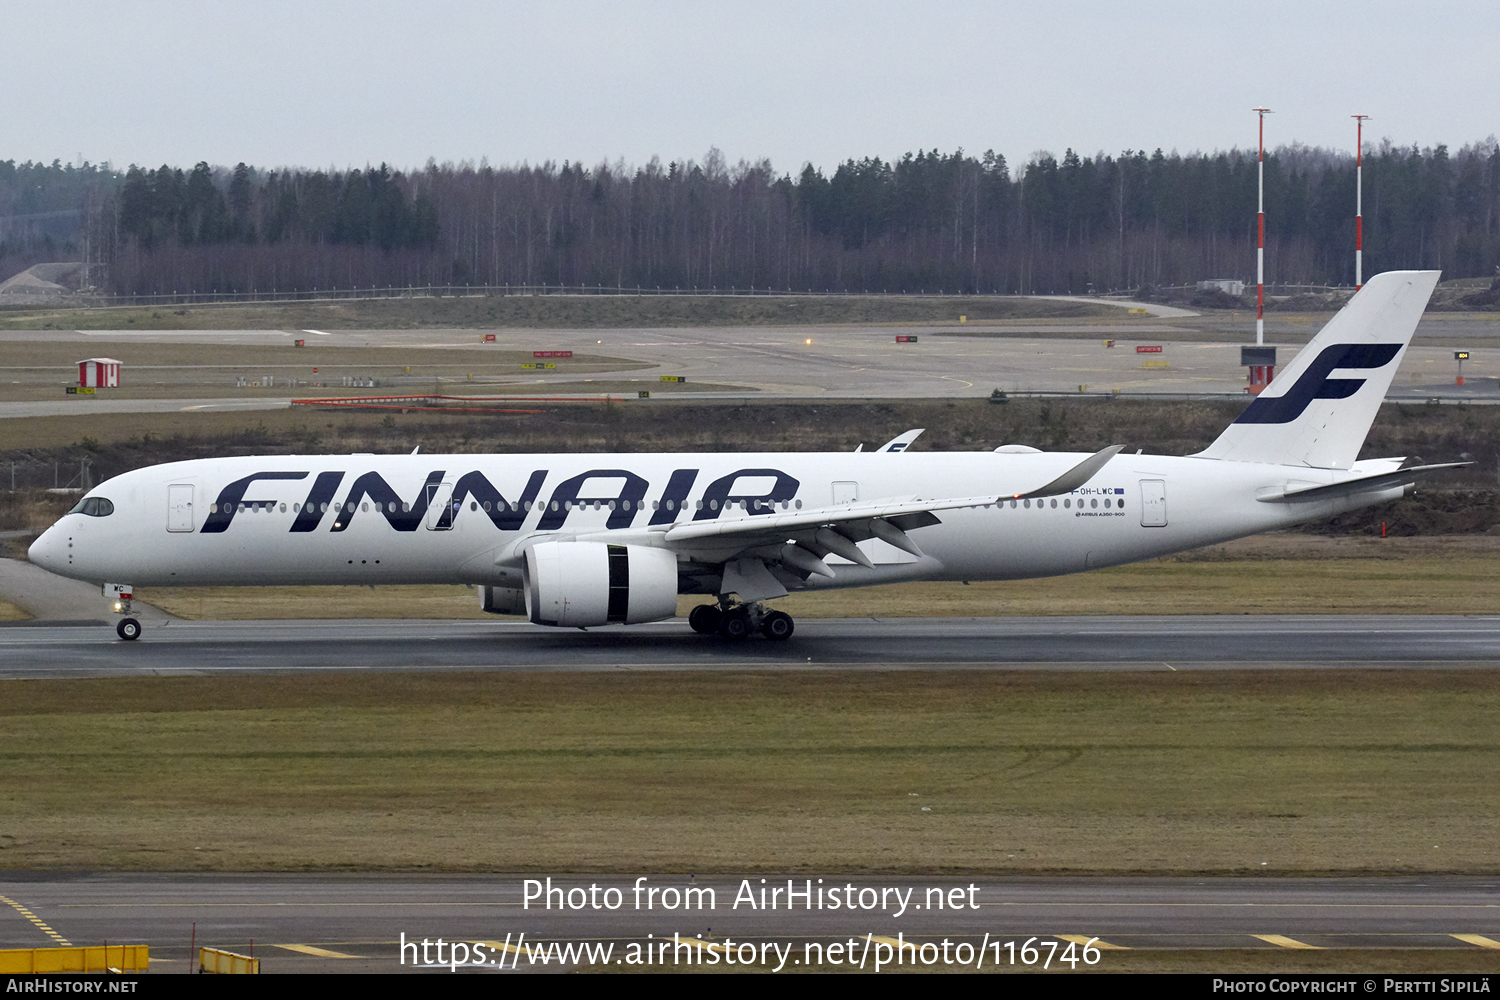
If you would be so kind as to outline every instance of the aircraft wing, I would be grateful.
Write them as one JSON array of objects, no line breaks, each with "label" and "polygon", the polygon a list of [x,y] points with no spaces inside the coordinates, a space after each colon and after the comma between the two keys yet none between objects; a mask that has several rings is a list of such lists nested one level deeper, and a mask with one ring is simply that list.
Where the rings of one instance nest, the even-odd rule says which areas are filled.
[{"label": "aircraft wing", "polygon": [[868,568],[874,564],[856,543],[876,537],[919,558],[924,554],[906,532],[913,529],[941,523],[934,511],[983,506],[997,502],[997,496],[936,500],[889,500],[851,503],[793,512],[724,518],[674,525],[663,534],[667,547],[689,550],[713,562],[751,556],[831,579],[836,573],[822,560],[831,553]]},{"label": "aircraft wing", "polygon": [[1039,498],[1071,492],[1084,484],[1122,449],[1114,445],[1094,455],[1045,485],[1026,492],[958,498],[926,499],[887,499],[836,505],[792,512],[747,515],[673,525],[663,534],[666,545],[733,551],[780,546],[776,556],[809,572],[833,577],[822,558],[831,552],[863,566],[872,566],[867,556],[854,544],[875,537],[921,558],[923,553],[906,533],[914,529],[941,523],[935,512],[992,505],[1003,499]]},{"label": "aircraft wing", "polygon": [[712,538],[746,540],[760,536],[770,539],[788,539],[796,532],[823,527],[842,527],[872,519],[882,519],[904,530],[942,522],[931,513],[940,510],[985,506],[995,503],[999,497],[992,496],[955,499],[856,502],[793,512],[716,519],[711,521],[682,523],[668,529],[664,538],[670,543]]}]

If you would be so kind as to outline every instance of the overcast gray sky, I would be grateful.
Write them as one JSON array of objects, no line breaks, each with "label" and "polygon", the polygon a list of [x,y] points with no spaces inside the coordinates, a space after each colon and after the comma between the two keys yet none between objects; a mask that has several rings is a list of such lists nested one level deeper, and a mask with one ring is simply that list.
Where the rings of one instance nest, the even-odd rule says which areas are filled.
[{"label": "overcast gray sky", "polygon": [[474,0],[67,3],[0,0],[8,29],[0,78],[8,109],[0,130],[0,158],[182,165],[195,163],[351,167],[384,161],[401,168],[486,157],[493,163],[701,158],[714,145],[730,160],[769,158],[779,172],[922,149],[999,151],[1018,167],[1035,151],[1205,150],[1255,145],[1255,104],[1269,105],[1267,145],[1295,142],[1353,150],[1353,113],[1371,114],[1366,138],[1459,146],[1500,132],[1500,4],[1494,0],[1311,2],[914,2],[478,2]]}]

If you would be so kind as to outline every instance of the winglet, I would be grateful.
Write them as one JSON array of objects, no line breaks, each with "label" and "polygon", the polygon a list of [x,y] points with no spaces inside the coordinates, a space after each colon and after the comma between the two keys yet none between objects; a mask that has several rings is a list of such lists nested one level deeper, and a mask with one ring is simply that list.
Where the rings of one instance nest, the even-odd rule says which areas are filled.
[{"label": "winglet", "polygon": [[1036,490],[1025,493],[1015,494],[1013,499],[1029,499],[1059,495],[1072,492],[1085,484],[1123,449],[1124,445],[1114,445],[1102,450],[1075,466],[1053,481]]}]

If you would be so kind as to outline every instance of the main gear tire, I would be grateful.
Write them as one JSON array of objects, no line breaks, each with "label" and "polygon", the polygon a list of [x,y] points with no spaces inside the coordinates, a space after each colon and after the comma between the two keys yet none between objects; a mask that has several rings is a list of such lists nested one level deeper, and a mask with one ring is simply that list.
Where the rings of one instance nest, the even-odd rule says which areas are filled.
[{"label": "main gear tire", "polygon": [[718,630],[720,635],[726,639],[738,641],[747,638],[751,631],[751,624],[748,614],[740,610],[736,610],[724,614]]},{"label": "main gear tire", "polygon": [[768,639],[783,641],[788,639],[794,634],[795,624],[791,616],[783,612],[773,611],[764,616],[761,626],[762,635]]},{"label": "main gear tire", "polygon": [[688,622],[693,631],[700,634],[715,634],[719,629],[723,614],[717,606],[710,604],[694,606],[688,617]]}]

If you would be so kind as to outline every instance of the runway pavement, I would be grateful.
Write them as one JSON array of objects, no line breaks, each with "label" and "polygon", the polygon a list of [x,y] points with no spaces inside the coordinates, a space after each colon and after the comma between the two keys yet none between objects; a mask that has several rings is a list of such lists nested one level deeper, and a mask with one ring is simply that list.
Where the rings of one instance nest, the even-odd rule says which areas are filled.
[{"label": "runway pavement", "polygon": [[177,412],[189,414],[202,411],[248,411],[286,409],[291,405],[291,397],[282,396],[245,399],[223,398],[106,398],[80,397],[87,401],[81,404],[75,401],[78,397],[71,397],[54,401],[16,401],[0,402],[0,417],[43,417],[76,416],[94,413],[144,413]]},{"label": "runway pavement", "polygon": [[[580,962],[560,960],[554,943],[611,947],[609,963],[626,960],[631,944],[668,943],[665,965],[748,959],[788,969],[842,944],[840,960],[872,970],[880,943],[887,963],[894,957],[890,942],[913,940],[935,958],[947,938],[951,959],[984,951],[986,964],[1022,963],[1021,947],[1033,936],[1041,959],[1065,950],[1092,941],[1104,971],[1121,949],[1500,949],[1500,884],[1493,878],[1454,877],[1298,879],[876,876],[798,874],[789,880],[797,896],[787,908],[787,875],[694,877],[684,874],[553,876],[548,897],[545,873],[479,875],[11,874],[0,880],[0,949],[57,944],[144,943],[151,946],[153,973],[187,973],[191,944],[255,953],[265,972],[422,972],[420,941],[464,942],[471,971],[499,971],[500,959],[519,972],[561,971]],[[781,889],[774,909],[762,905],[761,889]],[[673,935],[703,943],[672,950]]]},{"label": "runway pavement", "polygon": [[737,643],[692,633],[683,621],[582,631],[550,629],[512,620],[485,622],[466,620],[191,622],[148,623],[141,640],[118,641],[112,627],[0,625],[0,678],[277,673],[336,670],[480,670],[553,671],[825,669],[889,670],[924,669],[1166,671],[1244,669],[1385,669],[1492,668],[1500,666],[1500,616],[1059,616],[986,618],[801,619],[791,641],[775,642],[756,637]]}]

